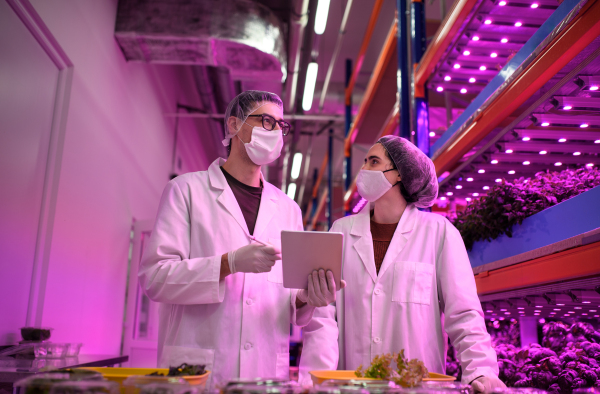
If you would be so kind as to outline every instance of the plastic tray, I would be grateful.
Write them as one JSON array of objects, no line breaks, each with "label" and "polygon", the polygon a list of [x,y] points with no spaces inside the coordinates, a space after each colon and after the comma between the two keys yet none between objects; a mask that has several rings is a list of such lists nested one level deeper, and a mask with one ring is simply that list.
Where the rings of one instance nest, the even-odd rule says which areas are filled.
[{"label": "plastic tray", "polygon": [[[320,384],[327,380],[376,380],[369,378],[360,378],[356,377],[354,370],[317,370],[315,371],[311,371],[309,372],[311,376],[312,380],[315,385]],[[452,382],[456,380],[456,377],[430,372],[429,374],[429,378],[424,378],[423,381],[429,381]]]},{"label": "plastic tray", "polygon": [[[115,381],[121,385],[126,378],[136,375],[147,375],[156,372],[166,375],[170,369],[166,368],[123,368],[101,367],[87,367],[86,369],[96,371],[100,373],[108,380]],[[207,371],[204,375],[184,376],[181,377],[191,385],[197,386],[201,389],[205,388],[209,376],[211,372]]]}]

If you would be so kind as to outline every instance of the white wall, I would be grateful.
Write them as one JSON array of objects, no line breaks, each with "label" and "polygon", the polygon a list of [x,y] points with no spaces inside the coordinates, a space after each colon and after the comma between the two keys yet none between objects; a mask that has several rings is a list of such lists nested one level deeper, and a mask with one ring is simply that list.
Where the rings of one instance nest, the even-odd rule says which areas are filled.
[{"label": "white wall", "polygon": [[40,214],[49,141],[58,74],[58,69],[28,30],[6,2],[0,0],[0,107],[0,257],[0,345],[16,342],[21,337],[15,330],[24,325],[26,318]]},{"label": "white wall", "polygon": [[[33,6],[74,65],[74,74],[71,94],[44,304],[42,325],[54,328],[52,340],[84,342],[83,354],[118,354],[120,349],[130,230],[133,219],[154,219],[161,192],[170,175],[173,145],[174,119],[163,114],[176,112],[176,102],[200,106],[190,71],[180,66],[152,65],[126,62],[113,36],[118,1],[72,0],[31,0]],[[205,129],[204,121],[185,119],[179,125],[179,151],[182,164],[181,172],[205,170],[215,157],[217,138],[212,138]]]}]

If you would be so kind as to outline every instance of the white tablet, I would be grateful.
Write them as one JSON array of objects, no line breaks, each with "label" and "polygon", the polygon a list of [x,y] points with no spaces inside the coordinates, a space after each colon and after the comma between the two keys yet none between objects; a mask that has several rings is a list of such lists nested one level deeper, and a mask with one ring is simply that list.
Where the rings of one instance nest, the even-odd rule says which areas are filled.
[{"label": "white tablet", "polygon": [[283,285],[286,288],[301,289],[307,289],[308,285],[308,275],[315,270],[324,269],[325,271],[331,270],[334,276],[336,285],[336,289],[339,289],[341,276],[342,264],[343,234],[339,233],[326,232],[282,231],[281,236],[282,255]]}]

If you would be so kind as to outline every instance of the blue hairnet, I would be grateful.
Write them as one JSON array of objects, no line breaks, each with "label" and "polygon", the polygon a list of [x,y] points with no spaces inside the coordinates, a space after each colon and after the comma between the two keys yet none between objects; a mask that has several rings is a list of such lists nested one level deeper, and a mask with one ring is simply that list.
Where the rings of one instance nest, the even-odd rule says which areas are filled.
[{"label": "blue hairnet", "polygon": [[246,121],[247,117],[262,106],[268,103],[276,104],[278,107],[283,108],[283,104],[281,99],[277,94],[264,91],[250,90],[241,93],[234,98],[229,104],[224,117],[225,137],[223,144],[228,147],[230,140],[236,135],[230,133],[227,122],[230,117],[233,116],[240,119],[236,132],[240,129],[242,124]]},{"label": "blue hairnet", "polygon": [[400,185],[403,196],[407,202],[413,203],[420,208],[424,208],[431,207],[437,197],[438,191],[438,182],[434,165],[431,159],[413,144],[409,141],[403,138],[395,136],[384,136],[377,141],[382,145],[389,155],[399,172],[401,179]]}]

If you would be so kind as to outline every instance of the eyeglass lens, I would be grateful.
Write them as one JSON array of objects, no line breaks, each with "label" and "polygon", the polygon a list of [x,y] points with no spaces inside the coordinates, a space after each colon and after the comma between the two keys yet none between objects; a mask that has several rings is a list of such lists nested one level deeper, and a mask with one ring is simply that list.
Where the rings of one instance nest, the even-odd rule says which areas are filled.
[{"label": "eyeglass lens", "polygon": [[271,116],[266,114],[262,114],[262,122],[263,128],[270,131],[275,129],[278,123],[280,127],[283,135],[287,135],[291,128],[290,124],[284,121],[278,121],[274,118]]}]

